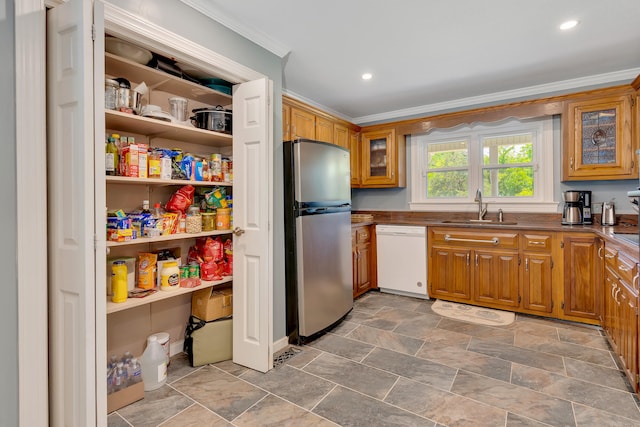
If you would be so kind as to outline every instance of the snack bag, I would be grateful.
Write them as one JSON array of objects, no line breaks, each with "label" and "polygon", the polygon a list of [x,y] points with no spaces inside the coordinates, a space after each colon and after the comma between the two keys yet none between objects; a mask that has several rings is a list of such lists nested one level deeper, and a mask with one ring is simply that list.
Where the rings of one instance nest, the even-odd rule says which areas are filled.
[{"label": "snack bag", "polygon": [[194,198],[195,188],[190,185],[185,185],[179,189],[172,195],[170,199],[165,206],[166,211],[183,213],[184,214],[188,208],[193,202]]}]

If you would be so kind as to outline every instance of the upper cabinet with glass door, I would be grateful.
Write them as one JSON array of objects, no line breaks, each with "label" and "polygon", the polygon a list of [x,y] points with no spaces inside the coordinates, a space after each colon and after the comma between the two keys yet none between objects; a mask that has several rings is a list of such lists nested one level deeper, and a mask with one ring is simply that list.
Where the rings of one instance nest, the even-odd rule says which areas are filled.
[{"label": "upper cabinet with glass door", "polygon": [[566,102],[563,117],[563,180],[603,180],[636,179],[638,175],[634,152],[636,147],[632,137],[632,111],[634,103],[631,90],[624,89],[594,98]]},{"label": "upper cabinet with glass door", "polygon": [[389,128],[385,129],[363,131],[361,135],[361,149],[360,154],[361,162],[360,166],[361,170],[360,187],[375,188],[400,187],[404,187],[406,182],[405,169],[405,143],[404,136],[397,137],[395,128]]}]

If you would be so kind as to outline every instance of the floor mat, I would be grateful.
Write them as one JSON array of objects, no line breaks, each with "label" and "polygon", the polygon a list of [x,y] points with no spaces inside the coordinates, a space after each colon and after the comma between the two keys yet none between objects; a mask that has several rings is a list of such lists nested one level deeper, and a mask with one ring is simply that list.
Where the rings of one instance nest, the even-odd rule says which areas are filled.
[{"label": "floor mat", "polygon": [[513,322],[515,318],[515,314],[510,312],[479,307],[439,300],[432,304],[432,310],[438,314],[450,318],[478,324],[500,326],[507,325]]}]

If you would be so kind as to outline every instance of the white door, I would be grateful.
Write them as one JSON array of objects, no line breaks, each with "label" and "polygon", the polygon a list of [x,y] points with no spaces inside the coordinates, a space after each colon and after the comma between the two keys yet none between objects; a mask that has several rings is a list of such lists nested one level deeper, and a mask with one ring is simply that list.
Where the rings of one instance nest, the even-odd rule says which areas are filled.
[{"label": "white door", "polygon": [[273,367],[272,350],[272,302],[270,230],[272,156],[272,115],[270,82],[265,78],[233,86],[233,138],[234,182],[233,205],[234,248],[233,325],[233,362],[264,372]]},{"label": "white door", "polygon": [[96,425],[96,341],[94,227],[94,74],[92,32],[93,3],[80,0],[74,0],[54,8],[47,13],[47,111],[49,232],[48,241],[49,265],[49,320],[50,424],[54,426],[85,426]]}]

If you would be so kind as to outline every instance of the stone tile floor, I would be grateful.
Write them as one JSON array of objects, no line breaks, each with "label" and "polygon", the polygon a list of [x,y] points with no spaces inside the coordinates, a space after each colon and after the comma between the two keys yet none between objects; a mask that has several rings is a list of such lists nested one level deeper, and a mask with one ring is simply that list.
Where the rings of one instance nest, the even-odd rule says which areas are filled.
[{"label": "stone tile floor", "polygon": [[441,317],[431,310],[431,301],[374,292],[369,292],[355,302],[354,309],[343,322],[331,331],[299,349],[295,355],[266,374],[244,368],[229,361],[195,368],[190,367],[184,355],[173,357],[167,384],[155,391],[146,393],[145,398],[108,416],[108,426],[373,426],[640,426],[638,402],[599,328],[517,314],[515,323],[500,327],[476,325]]}]

